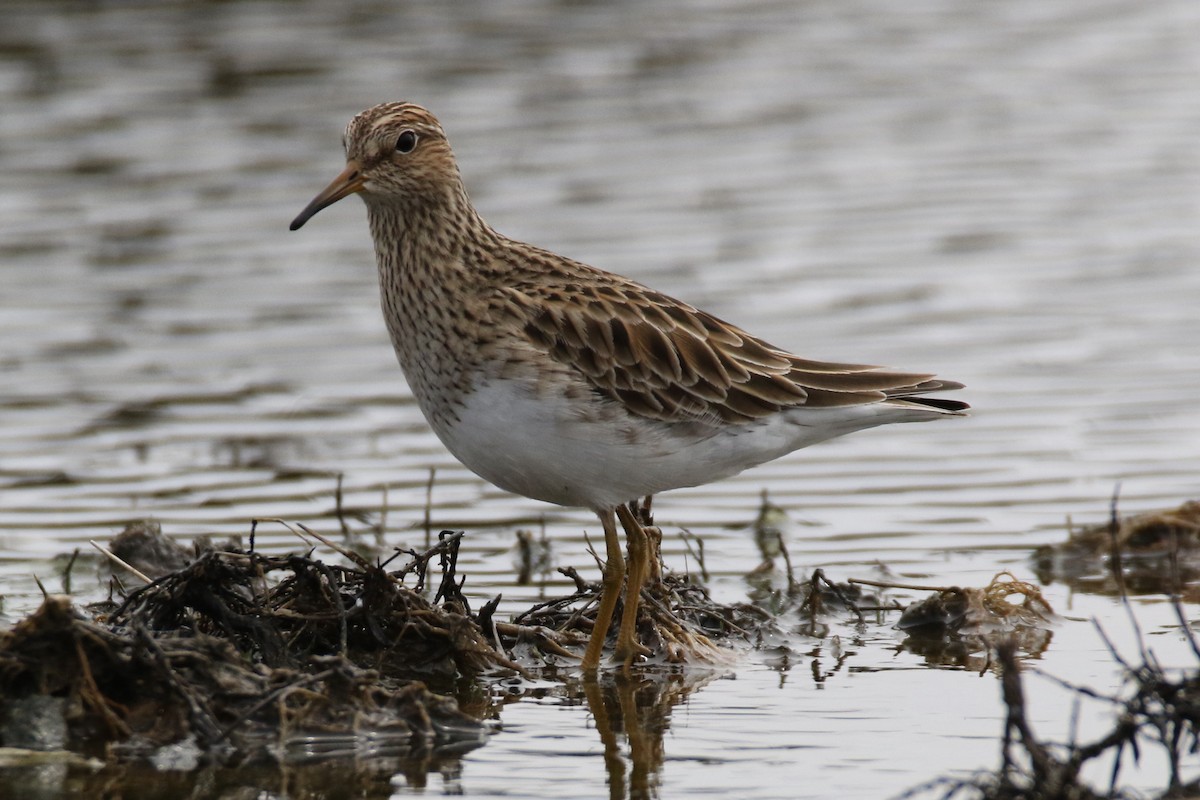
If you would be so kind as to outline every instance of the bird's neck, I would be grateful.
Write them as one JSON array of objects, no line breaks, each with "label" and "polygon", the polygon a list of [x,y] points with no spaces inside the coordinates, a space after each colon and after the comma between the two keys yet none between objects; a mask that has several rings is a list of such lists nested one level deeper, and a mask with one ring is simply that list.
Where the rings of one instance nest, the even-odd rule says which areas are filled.
[{"label": "bird's neck", "polygon": [[395,351],[422,408],[437,429],[447,422],[438,416],[451,414],[459,398],[474,384],[479,354],[474,349],[475,336],[470,327],[471,312],[489,290],[479,265],[490,262],[497,235],[487,226],[474,209],[463,190],[392,204],[368,201],[368,217],[376,252],[383,314]]},{"label": "bird's neck", "polygon": [[493,241],[495,234],[477,213],[461,184],[454,184],[437,193],[427,193],[418,198],[406,198],[398,202],[367,202],[369,223],[384,287],[392,280],[410,281],[431,278],[435,284],[442,282],[452,273],[465,271],[468,267],[468,254]]}]

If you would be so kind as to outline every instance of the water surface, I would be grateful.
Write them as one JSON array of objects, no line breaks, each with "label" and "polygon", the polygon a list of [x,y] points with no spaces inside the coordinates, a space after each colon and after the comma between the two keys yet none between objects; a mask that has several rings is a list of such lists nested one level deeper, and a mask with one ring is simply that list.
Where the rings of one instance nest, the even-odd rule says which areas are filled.
[{"label": "water surface", "polygon": [[[1200,7],[1191,1],[954,3],[809,2],[585,4],[546,1],[397,6],[383,2],[85,3],[10,1],[0,13],[0,561],[7,624],[38,603],[33,574],[58,589],[53,559],[149,515],[173,536],[247,534],[250,518],[281,517],[336,534],[343,525],[400,546],[421,542],[431,469],[431,525],[470,531],[461,569],[473,598],[504,593],[503,614],[568,585],[554,572],[532,588],[512,585],[516,529],[546,530],[555,563],[592,570],[582,536],[598,527],[589,514],[505,495],[458,466],[428,430],[396,366],[380,319],[370,244],[358,202],[339,203],[296,234],[286,224],[341,167],[340,131],[351,114],[384,99],[425,103],[444,121],[476,205],[497,229],[676,294],[806,356],[928,370],[966,383],[971,419],[871,431],[793,455],[716,485],[671,493],[655,501],[670,566],[691,566],[678,529],[703,537],[715,596],[742,600],[759,556],[747,533],[764,491],[788,512],[792,560],[840,578],[891,575],[930,583],[982,585],[1002,567],[1028,578],[1031,548],[1063,538],[1066,521],[1099,522],[1118,483],[1126,512],[1176,505],[1200,489],[1200,316],[1200,105],[1195,103]],[[392,779],[394,793],[460,792],[473,797],[739,796],[748,798],[889,796],[938,774],[996,764],[1002,712],[997,683],[974,663],[933,669],[886,625],[838,627],[783,665],[766,652],[748,654],[733,668],[639,702],[653,710],[657,747],[649,758],[619,731],[606,747],[583,689],[560,689],[504,706],[501,732],[442,777]],[[1119,675],[1090,618],[1129,648],[1134,635],[1115,600],[1047,588],[1064,617],[1038,667],[1104,691]],[[1165,664],[1190,663],[1170,609],[1151,598],[1136,607],[1147,637]],[[1072,698],[1051,682],[1031,678],[1033,724],[1046,736],[1066,738]],[[257,546],[274,551],[298,546],[282,526],[263,527]],[[1155,787],[1165,768],[1148,757],[1131,781]],[[1095,707],[1083,716],[1098,731],[1107,710]]]}]

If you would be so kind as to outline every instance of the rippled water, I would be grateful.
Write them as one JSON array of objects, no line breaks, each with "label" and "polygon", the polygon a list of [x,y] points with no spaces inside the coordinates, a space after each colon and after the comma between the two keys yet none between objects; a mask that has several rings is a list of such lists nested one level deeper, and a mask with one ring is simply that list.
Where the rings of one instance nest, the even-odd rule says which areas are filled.
[{"label": "rippled water", "polygon": [[[398,371],[379,316],[373,262],[361,206],[342,202],[296,234],[286,224],[341,167],[340,130],[351,114],[384,99],[418,100],[443,119],[478,207],[498,230],[655,285],[807,356],[932,370],[967,384],[971,419],[871,431],[787,457],[734,479],[656,499],[669,565],[689,564],[678,528],[703,537],[717,597],[740,600],[759,557],[747,533],[763,489],[789,513],[792,559],[840,577],[878,576],[878,563],[908,580],[981,585],[1000,567],[1027,576],[1030,549],[1062,538],[1065,521],[1101,521],[1118,482],[1126,512],[1174,505],[1200,490],[1200,315],[1200,103],[1200,6],[1190,0],[1015,2],[736,2],[611,4],[516,2],[399,5],[385,2],[87,3],[13,0],[0,9],[0,571],[8,623],[37,604],[36,573],[57,590],[55,558],[151,515],[172,535],[247,533],[251,517],[282,517],[326,530],[382,531],[388,545],[419,541],[432,468],[431,524],[471,532],[461,569],[475,598],[502,592],[509,612],[567,584],[556,573],[535,587],[512,586],[516,529],[545,527],[556,564],[589,567],[582,532],[597,529],[590,515],[504,495],[460,468],[428,431]],[[599,706],[581,689],[561,689],[504,706],[501,732],[441,777],[392,779],[391,792],[460,791],[471,797],[735,796],[752,798],[889,796],[939,774],[996,764],[1002,711],[994,679],[974,675],[979,663],[932,670],[884,624],[813,640],[802,661],[781,665],[762,652],[692,686],[611,692]],[[1117,673],[1089,618],[1132,648],[1130,627],[1114,601],[1050,586],[1050,598],[1066,616],[1038,663],[1045,671],[1105,690]],[[1047,736],[1066,737],[1071,698],[1050,682],[1031,679],[1033,723]],[[1169,608],[1149,598],[1136,609],[1161,660],[1188,663]],[[605,708],[642,711],[653,724],[598,725]],[[296,547],[283,528],[263,528],[260,548]],[[1164,767],[1148,758],[1133,782],[1154,787]]]}]

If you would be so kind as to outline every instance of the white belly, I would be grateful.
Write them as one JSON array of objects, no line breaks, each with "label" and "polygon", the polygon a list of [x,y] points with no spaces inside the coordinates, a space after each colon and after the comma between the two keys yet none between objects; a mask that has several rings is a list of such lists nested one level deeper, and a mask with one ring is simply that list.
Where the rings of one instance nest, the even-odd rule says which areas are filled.
[{"label": "white belly", "polygon": [[928,417],[882,404],[829,409],[798,409],[749,425],[720,427],[697,423],[671,424],[629,415],[612,406],[613,413],[597,413],[597,397],[574,401],[586,405],[578,408],[557,392],[548,397],[517,381],[494,381],[473,391],[458,410],[458,421],[434,427],[446,447],[469,469],[505,490],[555,504],[600,510],[665,490],[715,481],[810,444],[881,423]]}]

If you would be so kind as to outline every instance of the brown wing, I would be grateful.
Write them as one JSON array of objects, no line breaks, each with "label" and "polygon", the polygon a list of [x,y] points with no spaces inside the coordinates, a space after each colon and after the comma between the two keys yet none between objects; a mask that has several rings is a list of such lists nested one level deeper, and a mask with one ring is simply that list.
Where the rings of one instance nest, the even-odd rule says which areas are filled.
[{"label": "brown wing", "polygon": [[[789,407],[831,407],[872,403],[891,398],[904,398],[934,390],[959,388],[958,384],[934,380],[931,375],[886,371],[874,366],[818,362],[798,358],[702,311],[637,284],[602,274],[606,281],[588,281],[578,274],[558,288],[541,283],[506,288],[507,299],[523,309],[523,330],[530,342],[560,362],[577,368],[597,391],[623,404],[631,413],[666,421],[696,421],[750,422]],[[966,407],[954,401],[916,399],[912,402],[950,411]]]}]

